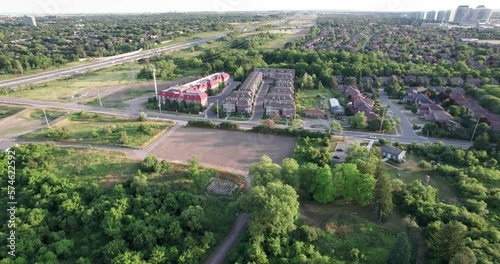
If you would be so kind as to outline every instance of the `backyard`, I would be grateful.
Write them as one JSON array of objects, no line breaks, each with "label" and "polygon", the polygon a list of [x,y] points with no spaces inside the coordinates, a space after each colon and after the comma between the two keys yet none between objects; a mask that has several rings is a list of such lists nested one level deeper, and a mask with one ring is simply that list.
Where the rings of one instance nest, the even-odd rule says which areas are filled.
[{"label": "backyard", "polygon": [[320,89],[308,90],[302,89],[296,93],[296,104],[298,110],[309,109],[322,109],[322,110],[330,108],[329,101],[330,98],[336,98],[340,100],[344,99],[340,96],[340,92],[338,90],[330,89],[326,89],[318,90]]}]

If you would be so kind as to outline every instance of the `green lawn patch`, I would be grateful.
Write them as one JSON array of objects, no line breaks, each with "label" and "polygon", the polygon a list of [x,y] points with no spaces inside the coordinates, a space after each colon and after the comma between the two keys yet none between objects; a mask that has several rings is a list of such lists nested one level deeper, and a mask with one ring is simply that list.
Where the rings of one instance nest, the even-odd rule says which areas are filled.
[{"label": "green lawn patch", "polygon": [[152,121],[140,122],[134,119],[118,118],[119,117],[80,112],[69,116],[66,120],[61,121],[57,125],[50,128],[44,128],[21,137],[25,139],[32,139],[41,140],[46,139],[64,141],[77,142],[89,144],[95,144],[124,146],[136,148],[144,147],[143,145],[160,133],[164,132],[174,123],[170,122],[158,122]]},{"label": "green lawn patch", "polygon": [[45,119],[45,116],[46,114],[47,119],[49,122],[54,120],[68,113],[68,111],[56,109],[45,109],[45,115],[42,109],[38,108],[35,109],[29,113],[29,118],[32,119],[41,119],[41,118]]},{"label": "green lawn patch", "polygon": [[[338,212],[325,223],[318,242],[317,243],[318,250],[323,254],[333,254],[339,259],[354,261],[359,261],[363,263],[386,263],[391,249],[395,243],[397,232],[391,229],[386,228],[357,216],[355,212]],[[360,252],[356,255],[352,253],[356,251]]]},{"label": "green lawn patch", "polygon": [[21,107],[4,105],[0,105],[0,119],[2,119],[9,116],[13,115],[23,110],[25,108]]}]

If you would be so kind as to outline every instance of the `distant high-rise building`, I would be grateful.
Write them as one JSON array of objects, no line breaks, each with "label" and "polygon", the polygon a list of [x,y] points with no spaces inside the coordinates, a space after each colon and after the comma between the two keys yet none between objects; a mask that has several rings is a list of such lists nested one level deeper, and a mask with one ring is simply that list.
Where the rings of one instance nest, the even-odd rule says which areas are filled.
[{"label": "distant high-rise building", "polygon": [[426,17],[425,20],[430,21],[435,21],[436,19],[436,15],[437,15],[436,11],[429,11],[426,13]]},{"label": "distant high-rise building", "polygon": [[480,23],[487,23],[489,20],[492,14],[493,10],[485,7],[484,5],[481,5],[474,9],[470,9],[461,20],[460,24],[467,25],[476,25]]},{"label": "distant high-rise building", "polygon": [[489,22],[493,24],[500,24],[500,9],[496,9],[495,11],[494,9],[490,17],[490,21]]},{"label": "distant high-rise building", "polygon": [[410,17],[414,18],[415,19],[421,20],[425,19],[426,13],[427,12],[418,11],[416,12],[414,12],[410,13]]},{"label": "distant high-rise building", "polygon": [[446,22],[450,22],[451,20],[452,10],[442,10],[438,12],[436,18],[437,21]]},{"label": "distant high-rise building", "polygon": [[468,12],[470,8],[469,7],[468,5],[460,5],[456,10],[453,22],[456,23],[461,23],[462,21],[462,20]]},{"label": "distant high-rise building", "polygon": [[35,17],[31,16],[27,16],[25,15],[22,19],[22,23],[33,26],[37,26],[37,25]]}]

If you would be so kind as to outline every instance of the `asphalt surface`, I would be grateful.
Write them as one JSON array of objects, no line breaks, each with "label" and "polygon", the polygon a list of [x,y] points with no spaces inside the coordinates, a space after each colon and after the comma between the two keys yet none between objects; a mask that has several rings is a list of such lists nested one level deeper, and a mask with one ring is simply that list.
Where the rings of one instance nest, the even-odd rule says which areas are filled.
[{"label": "asphalt surface", "polygon": [[83,73],[88,70],[95,70],[110,67],[116,64],[147,58],[163,52],[171,52],[195,46],[206,42],[212,40],[224,37],[225,34],[215,36],[171,45],[149,50],[142,50],[101,59],[85,64],[78,66],[56,70],[12,79],[0,81],[0,87],[6,87],[15,88],[21,85],[46,81],[73,75],[79,73]]},{"label": "asphalt surface", "polygon": [[264,97],[267,95],[269,87],[269,82],[263,81],[255,99],[253,112],[252,116],[250,120],[252,122],[258,122],[263,118],[264,112]]}]

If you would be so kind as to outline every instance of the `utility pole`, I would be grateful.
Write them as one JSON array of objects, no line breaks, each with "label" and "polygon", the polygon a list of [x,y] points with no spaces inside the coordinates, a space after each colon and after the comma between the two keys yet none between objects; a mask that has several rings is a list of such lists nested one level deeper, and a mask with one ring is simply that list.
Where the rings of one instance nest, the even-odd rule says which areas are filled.
[{"label": "utility pole", "polygon": [[100,107],[102,107],[102,102],[100,92],[100,88],[98,88],[98,94]]},{"label": "utility pole", "polygon": [[217,111],[217,117],[219,120],[219,107],[218,100],[217,98],[217,103],[216,107]]},{"label": "utility pole", "polygon": [[50,127],[47,117],[45,110],[45,109],[42,108],[42,110],[44,114],[45,119],[47,127],[50,128]]},{"label": "utility pole", "polygon": [[477,123],[476,123],[471,139],[471,143],[473,140],[474,136],[476,132],[477,127],[479,123],[481,117],[480,115],[477,119]]},{"label": "utility pole", "polygon": [[383,114],[380,127],[379,131],[382,132],[382,128],[385,115],[385,111],[383,110],[382,109],[383,113]]},{"label": "utility pole", "polygon": [[154,82],[155,92],[155,97],[158,102],[159,102],[158,95],[157,86],[155,73],[156,71],[156,69],[154,69],[152,70]]}]

